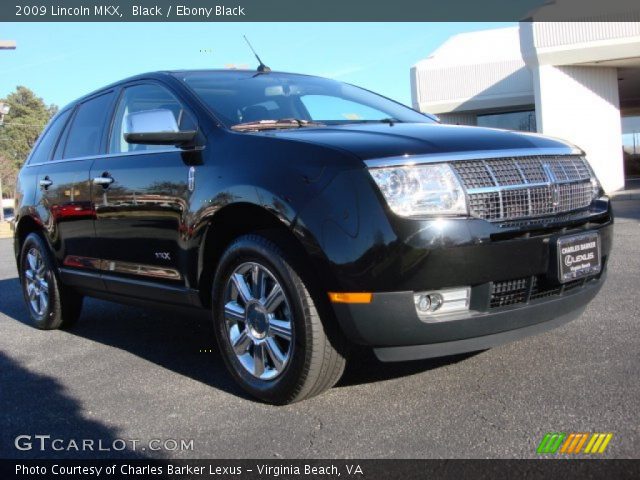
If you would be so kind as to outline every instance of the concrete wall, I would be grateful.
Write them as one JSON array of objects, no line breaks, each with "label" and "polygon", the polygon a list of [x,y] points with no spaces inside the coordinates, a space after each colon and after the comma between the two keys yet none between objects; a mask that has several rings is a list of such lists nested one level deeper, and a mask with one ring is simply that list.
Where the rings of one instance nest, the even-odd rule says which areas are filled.
[{"label": "concrete wall", "polygon": [[621,143],[621,123],[619,107],[617,68],[541,65],[533,69],[534,84],[536,101],[536,115],[538,130],[544,134],[568,140],[584,150],[605,190],[611,192],[624,187],[623,161]]},{"label": "concrete wall", "polygon": [[442,123],[446,124],[455,125],[462,125],[477,126],[477,116],[472,113],[460,112],[462,113],[444,113],[438,115]]}]

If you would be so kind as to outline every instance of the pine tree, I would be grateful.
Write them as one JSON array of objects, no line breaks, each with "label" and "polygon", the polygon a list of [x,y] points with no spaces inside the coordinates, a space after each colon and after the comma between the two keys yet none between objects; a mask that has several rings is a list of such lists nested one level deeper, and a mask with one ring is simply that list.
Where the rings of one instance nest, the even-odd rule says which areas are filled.
[{"label": "pine tree", "polygon": [[11,110],[4,117],[4,123],[0,128],[0,175],[2,175],[3,191],[5,197],[10,196],[13,192],[16,176],[47,122],[57,111],[57,105],[46,105],[44,101],[28,88],[23,86],[18,86],[16,90],[0,101],[9,105]]}]

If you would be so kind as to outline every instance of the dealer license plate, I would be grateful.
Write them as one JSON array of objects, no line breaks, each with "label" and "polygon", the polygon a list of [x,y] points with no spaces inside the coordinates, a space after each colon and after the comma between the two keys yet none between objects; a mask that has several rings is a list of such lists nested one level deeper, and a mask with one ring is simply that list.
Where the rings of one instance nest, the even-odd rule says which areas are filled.
[{"label": "dealer license plate", "polygon": [[600,240],[599,236],[597,232],[589,232],[589,233],[559,238],[557,242],[559,267],[558,269],[559,281],[563,283],[588,276],[594,275],[599,273],[601,269]]}]

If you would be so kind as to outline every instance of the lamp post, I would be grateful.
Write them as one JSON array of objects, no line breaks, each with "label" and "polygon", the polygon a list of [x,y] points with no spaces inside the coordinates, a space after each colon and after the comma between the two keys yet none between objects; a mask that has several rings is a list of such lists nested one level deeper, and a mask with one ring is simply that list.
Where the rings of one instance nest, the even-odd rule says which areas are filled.
[{"label": "lamp post", "polygon": [[[2,176],[0,173],[0,222],[5,222],[4,211],[4,201],[2,183]],[[8,114],[10,110],[10,105],[0,101],[0,128],[3,124],[4,120],[4,116]]]},{"label": "lamp post", "polygon": [[4,222],[5,221],[4,210],[4,202],[2,196],[2,178],[0,174],[0,199],[1,197],[2,201],[0,201],[0,222]]},{"label": "lamp post", "polygon": [[[0,40],[0,50],[16,50],[16,42],[12,40]],[[4,214],[4,204],[2,184],[2,178],[0,174],[0,222],[4,222],[5,219]],[[4,116],[9,113],[10,107],[9,105],[2,102],[0,102],[0,126],[3,126]]]},{"label": "lamp post", "polygon": [[3,189],[2,188],[2,176],[0,173],[0,223],[4,222],[5,221],[4,212],[4,201],[2,193]]}]

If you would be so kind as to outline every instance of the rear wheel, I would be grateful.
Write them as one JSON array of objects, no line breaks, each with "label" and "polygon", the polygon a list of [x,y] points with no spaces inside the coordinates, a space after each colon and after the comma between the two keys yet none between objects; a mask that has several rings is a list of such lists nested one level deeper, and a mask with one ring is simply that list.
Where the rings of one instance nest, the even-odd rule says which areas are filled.
[{"label": "rear wheel", "polygon": [[53,259],[43,239],[37,233],[31,233],[26,237],[21,250],[20,267],[20,277],[23,293],[30,317],[34,326],[40,329],[54,329],[73,326],[79,318],[81,311],[83,299],[81,295],[69,290],[62,285],[55,273]]},{"label": "rear wheel", "polygon": [[233,242],[223,255],[216,273],[213,286],[214,318],[218,343],[227,367],[235,379],[246,391],[267,402],[278,404],[292,403],[318,394],[331,387],[338,381],[344,371],[345,359],[342,353],[344,340],[335,325],[325,325],[320,318],[316,303],[289,256],[271,240],[258,235],[246,235]]}]

